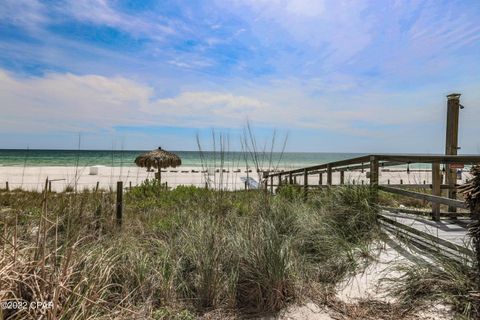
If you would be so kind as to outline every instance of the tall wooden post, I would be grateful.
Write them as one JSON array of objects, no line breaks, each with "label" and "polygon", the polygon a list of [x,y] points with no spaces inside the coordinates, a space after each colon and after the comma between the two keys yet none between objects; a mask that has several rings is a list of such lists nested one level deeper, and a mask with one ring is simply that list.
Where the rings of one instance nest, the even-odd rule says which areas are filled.
[{"label": "tall wooden post", "polygon": [[323,174],[321,171],[319,174],[319,180],[318,184],[321,185],[323,185]]},{"label": "tall wooden post", "polygon": [[327,185],[330,186],[332,185],[332,169],[331,164],[327,164]]},{"label": "tall wooden post", "polygon": [[340,184],[343,185],[344,183],[344,172],[342,169],[340,172]]},{"label": "tall wooden post", "polygon": [[274,191],[274,180],[273,176],[270,176],[270,191],[272,195]]},{"label": "tall wooden post", "polygon": [[304,169],[304,176],[303,183],[304,201],[306,201],[308,196],[308,174],[307,169]]},{"label": "tall wooden post", "polygon": [[[432,163],[432,195],[439,196],[441,196],[441,183],[442,183],[440,167],[440,163]],[[440,204],[438,203],[432,203],[432,218],[435,222],[440,220]]]},{"label": "tall wooden post", "polygon": [[373,201],[375,204],[378,200],[378,194],[379,174],[379,165],[378,160],[376,156],[371,156],[370,159],[370,186],[373,193],[372,195],[373,197]]},{"label": "tall wooden post", "polygon": [[293,184],[293,179],[291,171],[289,174],[289,183],[290,185]]},{"label": "tall wooden post", "polygon": [[[460,99],[460,94],[454,93],[447,96],[447,107],[446,140],[446,144],[445,155],[457,155],[458,149],[458,135],[459,121]],[[457,199],[457,191],[455,186],[456,182],[456,172],[450,168],[450,165],[446,165],[446,181],[449,187],[448,192],[448,197],[452,199]],[[448,208],[449,212],[456,212],[456,207],[450,206]]]},{"label": "tall wooden post", "polygon": [[10,182],[6,181],[6,191],[9,191],[9,183]]},{"label": "tall wooden post", "polygon": [[117,183],[116,196],[116,220],[117,226],[121,227],[122,223],[123,205],[123,181],[118,181]]}]

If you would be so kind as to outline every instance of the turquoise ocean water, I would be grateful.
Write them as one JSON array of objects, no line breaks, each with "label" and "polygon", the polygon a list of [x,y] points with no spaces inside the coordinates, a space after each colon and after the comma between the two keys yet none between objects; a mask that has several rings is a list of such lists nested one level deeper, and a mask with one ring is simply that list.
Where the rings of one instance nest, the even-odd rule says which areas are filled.
[{"label": "turquoise ocean water", "polygon": [[[0,149],[0,166],[90,166],[94,165],[117,166],[134,166],[134,158],[145,151],[77,150],[10,150]],[[262,167],[280,167],[291,168],[307,166],[325,163],[338,160],[346,159],[363,155],[355,153],[271,153],[258,153],[257,158]],[[223,160],[223,167],[244,167],[247,162],[249,166],[253,166],[253,155],[241,152],[227,152],[222,155],[217,152],[179,151],[171,151],[178,155],[182,160],[182,165],[192,167],[201,167],[203,163],[211,166],[214,164],[220,167]]]}]

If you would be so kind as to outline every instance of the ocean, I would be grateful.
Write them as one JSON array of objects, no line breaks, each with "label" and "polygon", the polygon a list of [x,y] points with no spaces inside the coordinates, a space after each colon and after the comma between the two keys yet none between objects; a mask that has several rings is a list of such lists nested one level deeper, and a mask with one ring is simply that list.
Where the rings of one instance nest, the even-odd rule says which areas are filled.
[{"label": "ocean", "polygon": [[[135,151],[131,150],[127,151],[97,150],[40,150],[0,149],[0,166],[77,166],[81,167],[99,165],[118,167],[135,166],[134,159],[144,151],[139,150]],[[261,167],[271,167],[294,168],[314,165],[361,156],[363,154],[355,153],[307,153],[293,152],[279,153],[261,152],[256,155],[255,162],[259,163]],[[248,153],[240,152],[227,152],[222,155],[218,152],[180,151],[172,151],[182,159],[182,165],[190,167],[202,167],[202,164],[215,165],[220,167],[223,160],[223,167],[244,167],[247,162],[249,166],[254,166],[254,156]]]}]

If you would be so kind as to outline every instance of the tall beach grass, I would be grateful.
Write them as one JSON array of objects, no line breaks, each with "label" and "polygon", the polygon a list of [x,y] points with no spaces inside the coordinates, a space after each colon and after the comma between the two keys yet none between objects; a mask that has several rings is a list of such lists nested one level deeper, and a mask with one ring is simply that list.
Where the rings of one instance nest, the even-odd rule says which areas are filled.
[{"label": "tall beach grass", "polygon": [[307,203],[292,190],[279,190],[277,197],[270,197],[261,191],[224,192],[192,187],[178,187],[173,190],[161,189],[152,181],[126,191],[124,222],[121,230],[116,226],[114,218],[114,195],[109,192],[54,193],[8,192],[0,193],[1,214],[0,301],[52,301],[51,307],[45,309],[3,310],[3,317],[11,319],[36,319],[42,314],[49,319],[98,319],[121,318],[188,319],[211,313],[232,316],[274,314],[288,305],[306,298],[320,300],[333,293],[334,285],[355,270],[377,232],[374,207],[370,204],[368,188],[346,186],[312,193]]}]

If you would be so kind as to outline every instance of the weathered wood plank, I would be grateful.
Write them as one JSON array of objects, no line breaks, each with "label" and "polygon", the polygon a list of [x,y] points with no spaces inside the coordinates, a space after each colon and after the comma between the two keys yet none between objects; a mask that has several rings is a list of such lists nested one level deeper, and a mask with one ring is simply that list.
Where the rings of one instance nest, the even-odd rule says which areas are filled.
[{"label": "weathered wood plank", "polygon": [[330,186],[332,185],[332,167],[329,163],[327,166],[327,185]]},{"label": "weathered wood plank", "polygon": [[407,163],[431,163],[435,162],[442,163],[448,163],[471,164],[475,164],[480,163],[480,155],[418,155],[414,154],[410,155],[380,155],[382,154],[376,156],[380,159],[379,160],[400,162]]},{"label": "weathered wood plank", "polygon": [[379,186],[378,188],[383,191],[402,195],[419,199],[441,204],[449,205],[454,206],[458,208],[467,208],[465,201],[455,200],[438,196],[425,194],[421,193],[388,186]]},{"label": "weathered wood plank", "polygon": [[[441,183],[440,164],[438,163],[433,163],[432,166],[432,195],[435,196],[441,196]],[[440,218],[440,204],[438,203],[433,203],[432,208],[432,218],[437,222]]]},{"label": "weathered wood plank", "polygon": [[[408,188],[427,189],[432,189],[433,184],[388,184],[384,186],[397,187]],[[439,187],[442,189],[448,189],[449,187],[449,185],[445,184],[443,184]]]},{"label": "weathered wood plank", "polygon": [[384,213],[377,216],[382,220],[399,228],[406,230],[411,233],[425,238],[435,243],[437,243],[452,250],[471,256],[473,255],[473,251],[466,247],[462,241],[467,241],[467,231],[459,226],[452,224],[448,226],[455,226],[459,231],[444,231],[439,227],[445,227],[442,225],[431,225],[426,221],[422,221],[422,219],[414,219],[407,217],[403,218],[400,216],[395,216],[387,213],[387,214]]},{"label": "weathered wood plank", "polygon": [[[287,173],[298,174],[303,174],[305,168],[309,173],[317,173],[321,170],[325,171],[329,164],[333,171],[338,171],[347,169],[350,170],[365,168],[369,167],[370,157],[375,156],[380,163],[380,167],[390,166],[394,166],[409,163],[435,163],[433,162],[449,164],[453,163],[464,164],[476,164],[480,163],[480,155],[421,155],[417,154],[405,155],[379,154],[374,154],[348,159],[302,168],[286,171],[283,173],[275,173],[269,174],[274,176]],[[338,168],[340,167],[348,167],[346,168]]]}]

